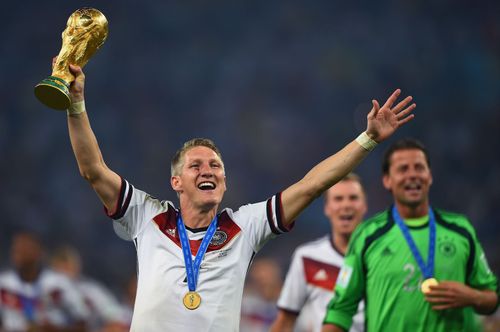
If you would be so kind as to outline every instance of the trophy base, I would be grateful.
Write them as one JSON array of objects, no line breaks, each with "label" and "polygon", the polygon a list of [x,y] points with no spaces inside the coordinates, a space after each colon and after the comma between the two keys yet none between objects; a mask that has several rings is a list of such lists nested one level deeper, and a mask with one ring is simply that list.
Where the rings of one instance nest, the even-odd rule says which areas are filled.
[{"label": "trophy base", "polygon": [[69,94],[69,84],[62,79],[54,76],[50,76],[43,80],[35,86],[34,92],[39,101],[50,108],[57,110],[65,110],[69,108],[71,104],[71,100]]}]

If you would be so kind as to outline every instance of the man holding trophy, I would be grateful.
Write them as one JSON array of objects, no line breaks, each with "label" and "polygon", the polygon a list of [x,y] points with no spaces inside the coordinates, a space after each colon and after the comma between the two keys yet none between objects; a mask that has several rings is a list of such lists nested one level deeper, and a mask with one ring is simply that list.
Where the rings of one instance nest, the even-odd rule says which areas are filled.
[{"label": "man holding trophy", "polygon": [[268,199],[258,203],[244,205],[235,211],[228,209],[218,210],[226,189],[225,170],[220,151],[210,139],[192,139],[177,151],[172,160],[170,183],[179,198],[179,209],[171,202],[159,200],[136,188],[109,168],[105,163],[89,121],[84,102],[85,77],[81,67],[69,63],[69,70],[75,78],[69,88],[71,105],[66,112],[71,143],[82,177],[88,181],[104,205],[109,216],[124,227],[136,246],[138,261],[138,286],[131,331],[143,332],[154,331],[174,331],[180,328],[199,331],[238,331],[241,301],[245,276],[252,259],[267,241],[291,229],[294,221],[303,210],[324,191],[340,180],[362,161],[375,146],[389,137],[401,126],[412,119],[415,104],[411,104],[412,97],[407,97],[397,104],[399,89],[390,96],[381,108],[376,100],[367,116],[367,130],[338,152],[316,165],[299,181]]}]

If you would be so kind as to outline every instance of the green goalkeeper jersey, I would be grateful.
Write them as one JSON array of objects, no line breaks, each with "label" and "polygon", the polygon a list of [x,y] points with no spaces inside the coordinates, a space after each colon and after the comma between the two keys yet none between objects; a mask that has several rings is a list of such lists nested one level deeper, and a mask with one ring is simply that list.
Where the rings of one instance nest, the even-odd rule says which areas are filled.
[{"label": "green goalkeeper jersey", "polygon": [[[335,324],[348,331],[360,300],[365,298],[365,324],[367,332],[383,331],[398,332],[423,332],[478,331],[472,307],[439,311],[432,310],[420,289],[423,276],[400,229],[394,221],[389,209],[377,215],[358,226],[352,237],[343,267],[336,282],[335,294],[328,307],[325,323]],[[488,289],[498,291],[498,281],[488,266],[483,250],[470,223],[465,216],[433,209],[436,215],[435,278],[439,281],[448,280],[462,282],[476,289]],[[429,229],[427,220],[418,226],[407,224],[411,235],[425,262],[428,258]]]}]

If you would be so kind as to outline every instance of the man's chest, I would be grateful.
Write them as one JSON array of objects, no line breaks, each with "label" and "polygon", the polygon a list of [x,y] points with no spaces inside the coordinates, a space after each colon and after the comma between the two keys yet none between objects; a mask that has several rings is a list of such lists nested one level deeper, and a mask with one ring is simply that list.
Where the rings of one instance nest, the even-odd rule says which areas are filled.
[{"label": "man's chest", "polygon": [[[177,282],[181,284],[185,282],[186,274],[186,265],[181,243],[175,237],[175,231],[171,231],[171,236],[168,236],[154,227],[150,227],[135,241],[138,257],[139,269],[139,273],[146,273],[151,276],[158,275],[168,276],[169,280]],[[225,276],[235,274],[244,275],[253,256],[253,252],[246,243],[242,233],[239,232],[230,236],[224,232],[219,231],[215,233],[201,261],[199,276],[199,280],[218,278],[225,278]],[[194,261],[199,250],[201,241],[205,234],[189,234],[192,261]]]},{"label": "man's chest", "polygon": [[[414,253],[402,235],[398,233],[399,229],[393,229],[392,234],[373,243],[363,257],[368,281],[379,279],[406,290],[411,291],[418,289],[424,278],[423,273]],[[466,277],[466,268],[470,253],[469,243],[466,239],[449,232],[437,229],[434,253],[434,276],[439,280],[449,280],[464,281]],[[429,233],[425,230],[411,232],[418,252],[422,259],[424,266],[429,265]]]}]

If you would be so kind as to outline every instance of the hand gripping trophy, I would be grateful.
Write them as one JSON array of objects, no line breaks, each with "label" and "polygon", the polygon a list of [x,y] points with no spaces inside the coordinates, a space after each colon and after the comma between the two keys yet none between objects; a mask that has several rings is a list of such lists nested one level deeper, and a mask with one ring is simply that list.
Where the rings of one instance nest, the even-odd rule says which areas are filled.
[{"label": "hand gripping trophy", "polygon": [[61,50],[54,65],[52,75],[45,79],[35,86],[34,92],[36,96],[42,103],[51,108],[58,110],[66,110],[71,104],[71,100],[69,94],[69,87],[71,82],[75,79],[69,70],[69,64],[77,65],[83,67],[94,53],[102,46],[108,35],[108,23],[105,16],[98,9],[88,8],[81,8],[76,11],[69,17],[66,28],[61,35],[63,41]]}]

